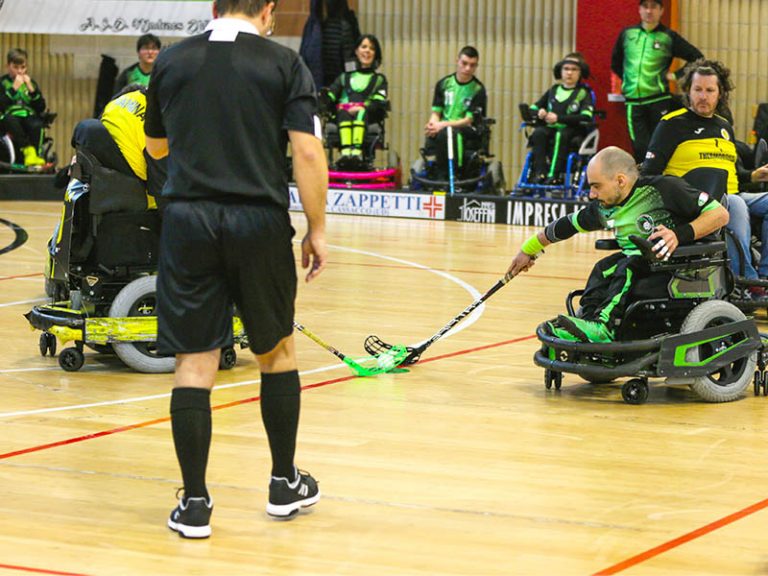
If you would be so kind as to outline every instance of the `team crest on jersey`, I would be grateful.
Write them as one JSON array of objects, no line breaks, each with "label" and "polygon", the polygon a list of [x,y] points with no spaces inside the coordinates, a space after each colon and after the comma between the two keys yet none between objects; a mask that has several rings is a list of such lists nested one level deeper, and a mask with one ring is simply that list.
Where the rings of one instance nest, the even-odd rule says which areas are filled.
[{"label": "team crest on jersey", "polygon": [[722,127],[721,132],[722,137],[726,140],[730,140],[730,137],[728,132],[724,127],[723,129]]},{"label": "team crest on jersey", "polygon": [[650,234],[653,230],[655,226],[653,219],[650,215],[642,214],[636,221],[636,225],[637,229],[645,233]]},{"label": "team crest on jersey", "polygon": [[709,200],[710,199],[709,195],[705,192],[701,192],[699,195],[697,202],[699,207],[701,207],[705,205]]},{"label": "team crest on jersey", "polygon": [[653,46],[655,50],[656,48],[657,50],[661,48],[661,44],[657,41],[655,41]]},{"label": "team crest on jersey", "polygon": [[648,159],[653,159],[657,156],[650,150],[646,152],[645,158]]}]

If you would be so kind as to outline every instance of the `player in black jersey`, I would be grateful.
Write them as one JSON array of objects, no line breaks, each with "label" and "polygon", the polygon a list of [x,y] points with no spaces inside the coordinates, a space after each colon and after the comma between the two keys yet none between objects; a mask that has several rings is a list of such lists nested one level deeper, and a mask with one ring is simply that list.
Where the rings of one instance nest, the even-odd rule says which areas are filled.
[{"label": "player in black jersey", "polygon": [[[529,145],[532,149],[533,177],[532,184],[545,183],[551,185],[563,184],[561,176],[564,171],[569,151],[569,143],[593,119],[594,111],[591,90],[582,83],[588,75],[588,67],[579,53],[570,53],[554,67],[555,77],[558,81],[530,108],[544,124],[535,128],[529,139]],[[547,168],[547,151],[551,148],[551,163]]]},{"label": "player in black jersey", "polygon": [[172,433],[184,482],[184,494],[168,520],[168,527],[189,538],[209,537],[212,502],[205,479],[211,436],[210,394],[219,365],[220,349],[232,345],[232,304],[236,305],[261,371],[261,411],[272,458],[267,514],[286,519],[321,497],[315,479],[294,467],[301,390],[292,335],[296,286],[287,176],[284,170],[287,142],[291,142],[295,176],[307,220],[307,232],[302,243],[302,267],[311,267],[306,281],[314,279],[326,265],[325,208],[328,177],[312,76],[296,53],[266,38],[274,25],[275,0],[216,0],[213,19],[204,33],[173,45],[158,56],[149,85],[145,126],[148,153],[157,158],[168,154],[168,179],[162,194],[170,200],[164,212],[157,286],[158,351],[176,355],[175,385],[171,400]]}]

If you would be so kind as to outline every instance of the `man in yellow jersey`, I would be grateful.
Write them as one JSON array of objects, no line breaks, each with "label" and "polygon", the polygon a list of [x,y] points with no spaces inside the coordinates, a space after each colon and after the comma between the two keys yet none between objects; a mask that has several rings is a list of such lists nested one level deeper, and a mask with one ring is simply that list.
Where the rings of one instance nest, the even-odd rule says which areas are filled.
[{"label": "man in yellow jersey", "polygon": [[[687,66],[682,82],[684,108],[665,115],[654,132],[642,169],[643,175],[670,174],[696,181],[698,175],[711,181],[711,175],[718,171],[727,185],[727,205],[731,216],[728,227],[735,235],[745,254],[750,255],[749,245],[751,236],[750,214],[761,219],[763,236],[768,239],[768,194],[739,192],[739,188],[747,183],[768,181],[768,164],[749,172],[739,164],[732,125],[720,114],[726,112],[732,85],[729,71],[721,62],[700,59]],[[768,276],[768,241],[764,245],[758,272],[747,259],[743,275],[750,280]],[[752,297],[765,297],[765,289],[756,286],[749,289]],[[732,266],[737,267],[739,263],[732,260]]]},{"label": "man in yellow jersey", "polygon": [[148,193],[155,197],[159,196],[166,177],[164,161],[159,161],[152,158],[146,153],[146,138],[144,132],[144,125],[146,106],[146,87],[133,84],[127,87],[107,104],[101,117],[101,121],[111,135],[134,174],[139,178],[147,183]]},{"label": "man in yellow jersey", "polygon": [[152,159],[145,151],[146,139],[144,132],[144,125],[146,106],[146,88],[135,84],[126,87],[111,100],[105,108],[100,120],[90,119],[78,123],[73,134],[72,146],[91,152],[103,166],[125,174],[135,176],[146,183],[148,196],[148,208],[156,207],[155,198],[159,196],[166,177],[165,161]]}]

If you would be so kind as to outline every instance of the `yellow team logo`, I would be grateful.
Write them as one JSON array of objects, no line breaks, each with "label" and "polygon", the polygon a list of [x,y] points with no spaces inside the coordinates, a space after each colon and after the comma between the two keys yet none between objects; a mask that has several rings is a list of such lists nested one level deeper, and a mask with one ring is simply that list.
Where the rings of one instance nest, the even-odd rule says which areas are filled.
[{"label": "yellow team logo", "polygon": [[722,127],[721,132],[722,137],[726,140],[730,140],[730,137],[728,132],[724,127],[723,129]]}]

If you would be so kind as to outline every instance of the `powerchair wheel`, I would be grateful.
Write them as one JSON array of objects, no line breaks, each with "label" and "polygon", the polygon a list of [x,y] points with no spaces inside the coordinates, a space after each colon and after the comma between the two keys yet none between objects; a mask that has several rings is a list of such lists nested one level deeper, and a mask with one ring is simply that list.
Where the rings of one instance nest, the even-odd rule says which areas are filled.
[{"label": "powerchair wheel", "polygon": [[76,348],[65,348],[59,356],[59,364],[62,369],[68,372],[74,372],[79,370],[84,364],[84,354]]},{"label": "powerchair wheel", "polygon": [[645,380],[638,378],[630,380],[623,384],[621,390],[623,400],[627,403],[633,405],[639,405],[646,402],[649,394],[649,386]]}]

